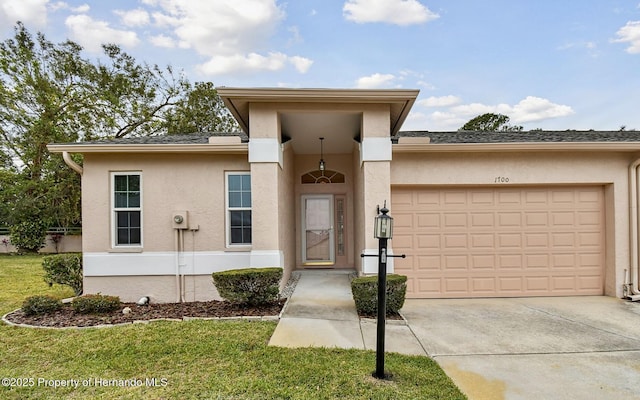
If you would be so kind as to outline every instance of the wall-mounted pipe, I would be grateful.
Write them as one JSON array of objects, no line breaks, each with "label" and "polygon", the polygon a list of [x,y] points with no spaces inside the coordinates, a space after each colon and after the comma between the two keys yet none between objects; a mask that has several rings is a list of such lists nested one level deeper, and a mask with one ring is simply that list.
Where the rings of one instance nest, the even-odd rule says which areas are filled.
[{"label": "wall-mounted pipe", "polygon": [[181,289],[180,268],[180,264],[179,260],[180,254],[180,229],[174,229],[175,235],[175,258],[176,256],[175,265],[176,269],[175,272],[176,294],[176,303],[179,303],[181,299]]},{"label": "wall-mounted pipe", "polygon": [[638,287],[640,272],[638,253],[640,249],[638,241],[639,222],[638,217],[638,203],[639,199],[638,192],[638,168],[640,165],[640,157],[630,164],[628,173],[629,179],[629,201],[630,249],[630,263],[629,280],[624,286],[625,295],[635,301],[640,300],[640,291]]},{"label": "wall-mounted pipe", "polygon": [[74,161],[73,160],[70,155],[67,151],[63,151],[62,154],[63,159],[66,164],[71,168],[81,175],[83,174],[83,167],[82,167]]}]

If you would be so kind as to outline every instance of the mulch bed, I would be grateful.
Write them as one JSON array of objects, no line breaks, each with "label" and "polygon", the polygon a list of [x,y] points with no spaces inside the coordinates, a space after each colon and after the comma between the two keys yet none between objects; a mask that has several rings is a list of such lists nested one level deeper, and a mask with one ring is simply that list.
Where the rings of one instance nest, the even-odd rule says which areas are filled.
[{"label": "mulch bed", "polygon": [[[110,313],[92,314],[79,314],[74,312],[70,304],[65,304],[61,310],[46,315],[26,316],[21,309],[7,315],[6,319],[12,323],[46,327],[82,327],[126,323],[164,318],[169,319],[183,319],[183,317],[201,317],[205,318],[222,317],[241,317],[278,316],[285,304],[286,298],[278,302],[267,306],[253,307],[235,305],[222,301],[218,301],[153,304],[140,306],[134,303],[123,303],[119,309]],[[132,311],[126,314],[121,311],[127,307]]]}]

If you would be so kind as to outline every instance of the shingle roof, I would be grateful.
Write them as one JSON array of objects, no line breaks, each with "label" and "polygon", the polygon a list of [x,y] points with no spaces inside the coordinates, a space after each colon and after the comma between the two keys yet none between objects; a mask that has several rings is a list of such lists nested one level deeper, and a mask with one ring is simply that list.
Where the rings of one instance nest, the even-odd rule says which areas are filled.
[{"label": "shingle roof", "polygon": [[640,142],[640,131],[582,131],[569,130],[565,131],[534,131],[512,132],[490,132],[468,131],[441,132],[419,131],[401,131],[393,138],[396,143],[399,137],[430,137],[430,143],[437,144],[476,143],[515,143],[519,142],[523,143],[528,142]]},{"label": "shingle roof", "polygon": [[248,142],[248,138],[244,133],[238,132],[216,132],[214,133],[180,134],[172,135],[146,136],[121,138],[117,139],[105,139],[93,141],[77,142],[77,144],[121,144],[125,145],[138,144],[203,144],[208,143],[209,137],[214,136],[239,136],[243,142]]}]

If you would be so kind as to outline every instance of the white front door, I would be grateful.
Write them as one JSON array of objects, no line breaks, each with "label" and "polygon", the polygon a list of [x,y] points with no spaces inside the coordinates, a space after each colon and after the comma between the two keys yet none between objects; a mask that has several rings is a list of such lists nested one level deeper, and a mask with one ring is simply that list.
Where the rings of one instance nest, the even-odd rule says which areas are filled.
[{"label": "white front door", "polygon": [[302,256],[304,265],[334,265],[335,261],[334,230],[333,223],[334,219],[333,202],[333,195],[304,195],[302,198]]}]

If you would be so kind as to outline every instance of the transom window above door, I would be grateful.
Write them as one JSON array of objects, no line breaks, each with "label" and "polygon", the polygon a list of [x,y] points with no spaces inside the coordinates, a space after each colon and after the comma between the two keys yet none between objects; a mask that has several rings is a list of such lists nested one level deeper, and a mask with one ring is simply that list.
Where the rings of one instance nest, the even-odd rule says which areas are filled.
[{"label": "transom window above door", "polygon": [[345,183],[345,178],[344,174],[336,171],[328,170],[315,170],[302,175],[301,180],[301,184],[315,184],[338,183]]}]

